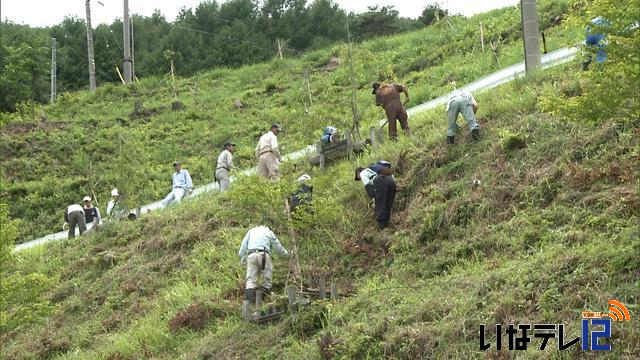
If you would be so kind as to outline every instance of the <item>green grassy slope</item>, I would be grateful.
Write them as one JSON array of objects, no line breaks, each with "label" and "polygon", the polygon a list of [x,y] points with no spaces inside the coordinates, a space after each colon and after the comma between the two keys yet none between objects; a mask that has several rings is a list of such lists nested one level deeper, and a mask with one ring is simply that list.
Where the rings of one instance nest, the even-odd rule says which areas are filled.
[{"label": "green grassy slope", "polygon": [[[333,124],[343,129],[351,124],[351,90],[347,59],[348,48],[344,44],[292,58],[234,69],[219,69],[173,83],[170,77],[143,79],[140,83],[126,87],[109,84],[102,86],[93,94],[87,92],[63,94],[55,105],[43,107],[47,121],[40,121],[40,110],[24,105],[17,114],[1,114],[2,185],[0,192],[10,206],[10,216],[32,224],[21,227],[20,242],[58,230],[61,224],[60,209],[88,194],[94,194],[103,213],[111,188],[117,187],[127,196],[132,206],[162,198],[168,191],[170,164],[180,158],[198,186],[212,181],[213,163],[222,144],[231,137],[238,143],[237,164],[241,167],[254,166],[253,149],[258,136],[273,122],[281,122],[289,130],[280,139],[284,152],[293,151],[316,141],[325,125]],[[354,46],[353,55],[358,84],[357,103],[364,126],[372,124],[384,115],[374,106],[369,84],[373,81],[395,81],[407,84],[413,99],[411,106],[451,91],[449,83],[455,80],[459,86],[507,65],[521,61],[520,12],[515,8],[495,11],[468,19],[456,18],[412,33],[376,39]],[[563,25],[552,27],[558,16],[568,11],[567,1],[544,1],[539,5],[541,28],[546,30],[549,51],[578,40],[581,32]],[[491,51],[480,51],[479,22],[484,26],[485,43],[499,42],[499,65]],[[340,59],[341,65],[334,71],[322,70],[333,54]],[[186,107],[181,111],[171,111],[171,102],[180,100]],[[136,100],[142,102],[143,113],[131,117]],[[311,102],[303,83],[306,71],[309,75]],[[233,105],[235,99],[240,99],[246,108],[237,110]]]},{"label": "green grassy slope", "polygon": [[[634,358],[640,351],[640,332],[637,325],[640,270],[638,174],[633,165],[639,154],[637,131],[624,121],[599,125],[574,124],[537,110],[541,94],[571,92],[580,76],[576,63],[478,95],[484,139],[474,144],[465,134],[455,146],[445,146],[443,107],[412,118],[415,135],[384,146],[378,152],[342,162],[322,172],[303,163],[286,165],[284,180],[275,183],[253,178],[241,179],[228,194],[208,194],[165,212],[150,215],[137,222],[114,224],[81,240],[52,243],[20,254],[17,271],[40,272],[52,277],[53,284],[44,295],[56,309],[46,322],[2,334],[4,358],[119,359],[202,359],[253,358],[280,359],[363,358],[507,358],[515,354],[479,351],[479,323],[564,323],[570,337],[579,336],[581,310],[606,311],[608,298],[617,298],[629,307],[633,321],[613,324],[613,351],[598,355],[607,359]],[[313,211],[305,214],[295,223],[300,236],[300,257],[306,286],[315,286],[318,276],[332,277],[350,296],[337,302],[318,302],[296,317],[265,326],[247,325],[239,317],[244,271],[237,258],[237,249],[246,229],[270,216],[285,246],[291,245],[281,203],[295,177],[303,170],[312,174],[315,188]],[[377,232],[361,185],[352,178],[353,167],[382,157],[395,163],[400,188],[391,229]],[[533,339],[529,351],[519,355],[529,358],[572,358],[588,356],[577,347],[558,353],[554,339],[545,351],[538,351],[539,339]],[[275,261],[274,292],[281,297],[288,280],[288,262],[280,258]]]}]

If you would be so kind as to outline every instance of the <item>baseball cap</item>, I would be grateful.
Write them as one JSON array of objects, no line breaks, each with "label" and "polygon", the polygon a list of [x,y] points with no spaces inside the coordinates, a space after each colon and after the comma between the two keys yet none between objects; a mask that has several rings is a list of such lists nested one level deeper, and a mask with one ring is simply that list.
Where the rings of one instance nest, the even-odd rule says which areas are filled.
[{"label": "baseball cap", "polygon": [[119,189],[115,188],[111,191],[111,196],[119,196],[118,190]]},{"label": "baseball cap", "polygon": [[281,126],[279,124],[275,123],[273,124],[272,124],[270,129],[274,129],[275,127],[278,131],[282,131],[283,130]]},{"label": "baseball cap", "polygon": [[83,199],[83,202],[87,201],[91,201],[91,197],[87,196],[86,195]]},{"label": "baseball cap", "polygon": [[311,176],[307,174],[304,174],[300,176],[297,180],[299,182],[303,182],[309,180],[311,180]]},{"label": "baseball cap", "polygon": [[173,166],[177,165],[181,165],[179,161],[175,161],[173,164]]},{"label": "baseball cap", "polygon": [[223,148],[225,148],[225,149],[229,146],[236,146],[236,144],[229,141],[228,141],[224,143]]}]

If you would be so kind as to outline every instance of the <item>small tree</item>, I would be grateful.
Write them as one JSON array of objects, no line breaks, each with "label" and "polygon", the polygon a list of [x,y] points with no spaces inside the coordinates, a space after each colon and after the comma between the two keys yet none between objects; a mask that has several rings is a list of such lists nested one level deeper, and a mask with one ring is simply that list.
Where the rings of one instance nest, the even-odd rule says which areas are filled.
[{"label": "small tree", "polygon": [[637,63],[640,58],[640,28],[638,22],[640,11],[636,0],[602,0],[586,1],[580,0],[576,2],[576,7],[585,9],[584,13],[577,13],[570,16],[569,22],[586,29],[592,19],[600,17],[606,20],[607,25],[601,27],[596,30],[604,34],[607,42],[606,48],[607,60],[599,67],[594,66],[581,77],[586,81],[581,82],[582,95],[573,97],[561,94],[544,96],[541,101],[541,108],[546,111],[579,121],[589,121],[594,122],[617,120],[638,124],[640,120],[640,68]]},{"label": "small tree", "polygon": [[440,4],[436,3],[428,4],[423,10],[421,15],[418,19],[419,21],[427,26],[432,24],[436,21],[448,15],[448,10],[442,9]]}]

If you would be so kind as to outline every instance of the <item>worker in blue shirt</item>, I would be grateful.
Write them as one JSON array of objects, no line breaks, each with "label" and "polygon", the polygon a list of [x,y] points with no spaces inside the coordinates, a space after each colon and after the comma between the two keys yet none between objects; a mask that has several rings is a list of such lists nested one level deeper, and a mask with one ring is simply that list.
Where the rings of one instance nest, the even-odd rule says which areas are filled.
[{"label": "worker in blue shirt", "polygon": [[193,190],[193,186],[191,177],[189,173],[186,169],[182,169],[180,162],[174,162],[173,166],[175,171],[172,176],[172,190],[165,198],[162,202],[163,206],[164,207],[168,206],[171,202],[176,201],[178,204],[184,196],[188,193],[190,194]]},{"label": "worker in blue shirt", "polygon": [[257,226],[249,230],[246,234],[240,247],[239,254],[242,263],[247,265],[245,291],[245,299],[251,303],[255,302],[258,275],[262,274],[263,280],[260,289],[264,294],[269,294],[271,290],[273,268],[271,258],[272,249],[284,256],[288,256],[289,252],[283,247],[278,239],[268,226]]},{"label": "worker in blue shirt", "polygon": [[589,25],[586,28],[585,44],[588,52],[587,59],[583,63],[583,70],[587,70],[593,59],[593,53],[595,53],[595,59],[598,64],[604,63],[607,58],[607,55],[605,51],[606,43],[606,37],[605,32],[610,25],[610,22],[599,16],[590,21]]}]

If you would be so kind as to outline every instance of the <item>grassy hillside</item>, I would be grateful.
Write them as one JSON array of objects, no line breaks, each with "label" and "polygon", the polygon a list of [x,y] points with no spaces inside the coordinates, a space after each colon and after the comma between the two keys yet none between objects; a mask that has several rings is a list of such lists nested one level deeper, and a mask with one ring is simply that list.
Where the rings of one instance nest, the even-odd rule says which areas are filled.
[{"label": "grassy hillside", "polygon": [[[30,224],[20,226],[19,242],[59,230],[61,223],[60,209],[91,193],[104,212],[111,188],[118,187],[132,207],[162,198],[169,190],[171,163],[179,158],[190,171],[197,186],[212,181],[215,158],[223,142],[232,137],[238,144],[237,163],[241,168],[254,165],[252,152],[258,137],[273,122],[281,122],[287,130],[280,140],[284,153],[296,150],[317,140],[324,126],[331,124],[343,129],[351,124],[351,83],[348,68],[348,46],[339,44],[327,49],[239,69],[216,69],[188,79],[149,78],[128,87],[105,84],[93,94],[87,92],[62,94],[55,105],[40,108],[31,104],[22,104],[16,114],[0,114],[2,181],[0,192],[9,205],[10,217]],[[414,105],[446,93],[452,80],[463,84],[505,66],[521,61],[522,49],[519,10],[514,8],[495,11],[468,19],[452,18],[416,32],[368,41],[352,47],[356,75],[358,108],[364,127],[384,116],[378,107],[374,107],[369,84],[373,81],[397,81],[408,85]],[[568,9],[567,1],[544,1],[539,5],[541,28],[545,30],[549,51],[578,40],[581,31],[563,25],[555,26]],[[480,21],[484,27],[485,45],[491,41],[498,44],[497,58],[489,49],[481,50],[479,28]],[[331,56],[337,56],[341,63],[334,71],[324,69]],[[183,110],[171,111],[172,101],[180,101],[186,106]],[[246,108],[235,109],[234,99],[239,99]],[[139,113],[133,113],[136,100],[142,104]],[[303,84],[308,73],[309,90]]]},{"label": "grassy hillside", "polygon": [[[515,354],[479,351],[479,324],[564,323],[570,338],[579,337],[581,310],[605,311],[608,299],[617,298],[629,307],[633,321],[613,324],[613,351],[599,354],[603,358],[632,359],[640,352],[640,332],[637,326],[640,268],[638,172],[633,167],[638,155],[637,123],[626,121],[598,125],[576,124],[538,110],[541,96],[573,93],[581,75],[574,64],[504,86],[478,96],[484,139],[475,144],[465,135],[457,146],[445,146],[443,108],[413,117],[415,135],[371,153],[333,166],[322,172],[300,163],[295,171],[289,163],[284,181],[273,183],[254,178],[241,179],[229,193],[206,195],[165,212],[150,215],[137,222],[114,224],[81,240],[58,242],[21,253],[15,271],[46,274],[52,280],[40,297],[49,301],[51,315],[44,321],[2,333],[4,358],[117,359],[194,359],[263,358],[268,359],[507,358]],[[305,285],[314,287],[320,274],[334,279],[350,296],[337,302],[317,302],[296,317],[286,317],[280,322],[259,327],[240,322],[239,314],[245,269],[238,263],[237,249],[246,229],[270,216],[285,246],[291,245],[281,203],[300,170],[310,172],[316,190],[312,209],[296,221]],[[362,186],[351,178],[353,167],[382,157],[395,163],[400,188],[391,229],[380,232],[375,229]],[[525,358],[573,358],[587,356],[577,346],[559,353],[555,338],[544,352],[537,350],[541,339],[533,339]],[[282,297],[289,270],[286,260],[276,259],[274,293]]]}]

